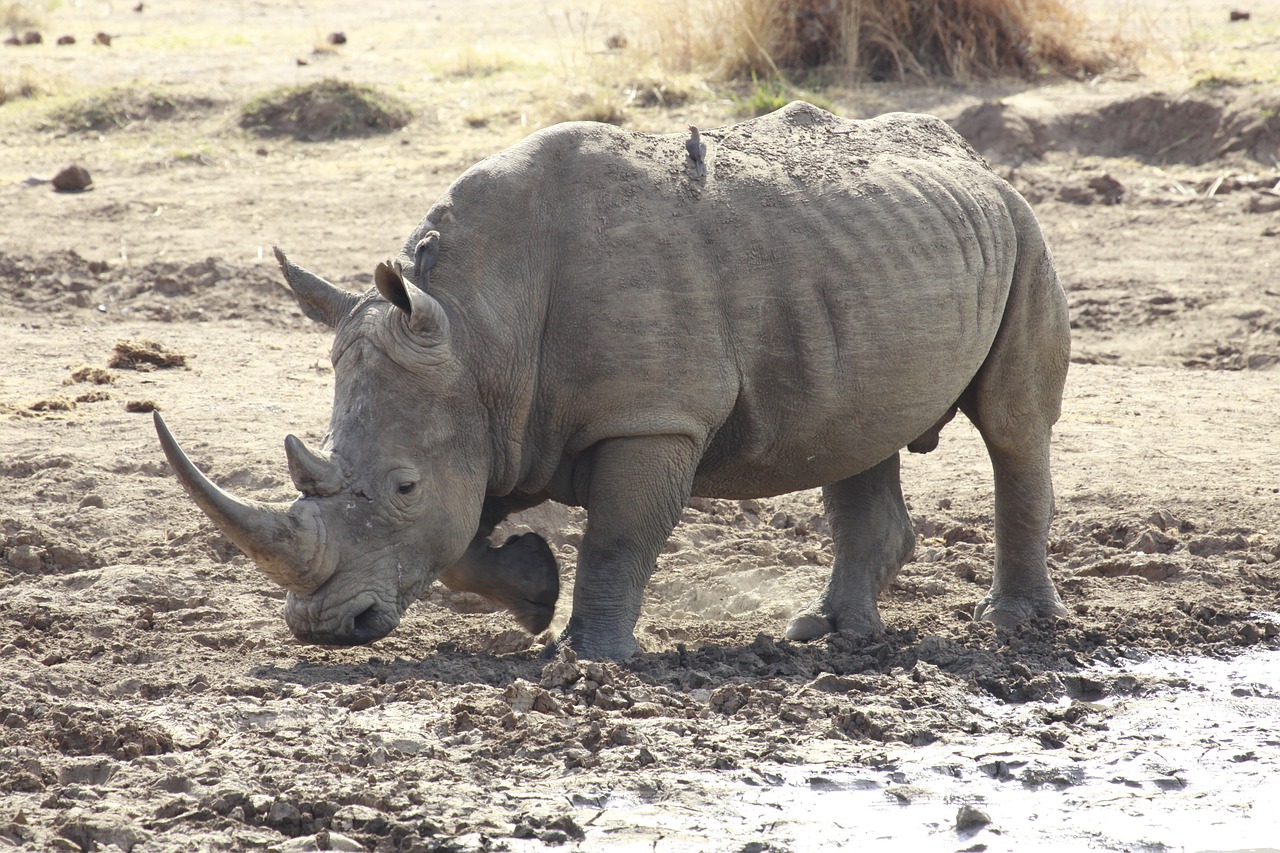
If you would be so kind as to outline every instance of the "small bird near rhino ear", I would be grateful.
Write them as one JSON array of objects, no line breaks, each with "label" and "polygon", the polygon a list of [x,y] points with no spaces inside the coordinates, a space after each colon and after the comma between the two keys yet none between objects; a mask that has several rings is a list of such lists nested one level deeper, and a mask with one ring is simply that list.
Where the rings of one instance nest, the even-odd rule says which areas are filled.
[{"label": "small bird near rhino ear", "polygon": [[418,243],[414,251],[413,277],[420,288],[426,290],[428,286],[429,271],[435,264],[439,254],[440,233],[432,229]]}]

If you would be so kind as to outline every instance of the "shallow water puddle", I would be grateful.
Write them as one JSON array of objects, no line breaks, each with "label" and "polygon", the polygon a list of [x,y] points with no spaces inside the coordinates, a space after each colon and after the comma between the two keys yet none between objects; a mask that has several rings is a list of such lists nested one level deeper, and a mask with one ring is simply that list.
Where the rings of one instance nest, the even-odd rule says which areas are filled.
[{"label": "shallow water puddle", "polygon": [[1280,652],[1252,651],[1227,660],[1155,658],[1125,666],[1093,669],[1093,676],[1135,675],[1159,685],[1147,695],[1120,697],[1087,706],[1083,724],[1057,731],[1066,738],[1054,749],[1055,727],[1044,722],[1046,709],[1067,709],[1070,704],[983,705],[990,718],[1029,735],[983,734],[922,746],[858,747],[859,769],[848,770],[851,746],[828,741],[801,746],[805,765],[765,765],[720,773],[688,773],[668,778],[658,791],[624,794],[585,790],[572,794],[576,817],[587,833],[583,849],[670,851],[701,850],[765,851],[913,849],[1011,851],[1078,851],[1083,849],[1149,851],[1280,851]]}]

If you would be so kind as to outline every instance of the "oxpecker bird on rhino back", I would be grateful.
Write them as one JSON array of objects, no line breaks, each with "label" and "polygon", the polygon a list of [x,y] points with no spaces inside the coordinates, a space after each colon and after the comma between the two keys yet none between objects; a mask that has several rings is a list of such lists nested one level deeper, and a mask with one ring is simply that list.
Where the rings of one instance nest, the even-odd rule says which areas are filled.
[{"label": "oxpecker bird on rhino back", "polygon": [[658,555],[691,495],[745,500],[820,486],[835,546],[827,588],[788,623],[786,637],[806,641],[834,631],[880,632],[877,596],[911,556],[916,539],[898,481],[900,449],[929,451],[957,409],[976,424],[994,470],[995,580],[975,615],[1002,626],[1065,612],[1046,567],[1046,541],[1053,501],[1048,452],[1070,357],[1066,301],[1036,220],[1024,200],[942,121],[903,113],[850,122],[798,101],[771,115],[704,133],[716,152],[706,178],[691,177],[684,134],[644,135],[590,122],[551,126],[469,169],[435,204],[396,258],[378,266],[368,293],[351,294],[277,255],[305,315],[333,328],[334,403],[328,434],[316,451],[290,435],[284,449],[299,498],[290,505],[266,505],[234,498],[207,480],[184,456],[157,415],[162,445],[181,482],[201,508],[288,593],[284,618],[297,637],[318,643],[363,643],[384,636],[432,580],[490,596],[534,633],[548,627],[559,591],[555,558],[536,533],[493,547],[489,536],[504,517],[548,499],[587,508],[569,619],[557,641],[584,656],[622,658],[637,651],[634,630]]}]

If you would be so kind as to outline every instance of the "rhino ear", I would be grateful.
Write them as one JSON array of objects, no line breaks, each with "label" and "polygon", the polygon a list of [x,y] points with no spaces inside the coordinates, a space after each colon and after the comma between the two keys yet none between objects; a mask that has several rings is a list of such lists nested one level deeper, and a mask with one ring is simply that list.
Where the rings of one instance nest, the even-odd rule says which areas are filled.
[{"label": "rhino ear", "polygon": [[304,314],[310,319],[333,327],[352,310],[358,299],[355,295],[333,285],[322,278],[302,268],[290,261],[278,247],[272,248],[286,280]]},{"label": "rhino ear", "polygon": [[415,331],[440,340],[448,337],[448,318],[441,304],[426,292],[405,279],[400,263],[388,261],[378,264],[374,276],[376,288],[385,299],[408,316],[411,328]]}]

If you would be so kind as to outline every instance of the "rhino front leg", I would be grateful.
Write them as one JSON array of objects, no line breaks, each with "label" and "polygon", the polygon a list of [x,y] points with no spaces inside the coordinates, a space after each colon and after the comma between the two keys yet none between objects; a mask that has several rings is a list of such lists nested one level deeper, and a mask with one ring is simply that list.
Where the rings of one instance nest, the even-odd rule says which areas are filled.
[{"label": "rhino front leg", "polygon": [[555,647],[570,646],[580,657],[624,659],[639,650],[633,633],[641,610],[645,586],[691,492],[699,452],[690,438],[675,436],[613,438],[594,447],[584,488],[578,494],[587,509],[588,517],[578,561],[572,615]]},{"label": "rhino front leg", "polygon": [[883,622],[878,611],[877,597],[892,581],[903,564],[910,558],[915,546],[915,533],[901,492],[899,453],[895,454],[867,471],[825,487],[823,491],[824,506],[834,541],[834,561],[832,575],[822,595],[789,622],[785,633],[788,639],[806,641],[837,631],[873,634],[883,631]]},{"label": "rhino front leg", "polygon": [[553,619],[560,586],[558,567],[553,553],[543,537],[533,533],[510,537],[505,544],[497,548],[490,546],[490,537],[496,526],[510,514],[536,505],[541,499],[519,497],[486,498],[478,532],[464,555],[439,578],[449,589],[479,594],[508,610],[519,625],[531,634],[537,634],[547,629]]}]

